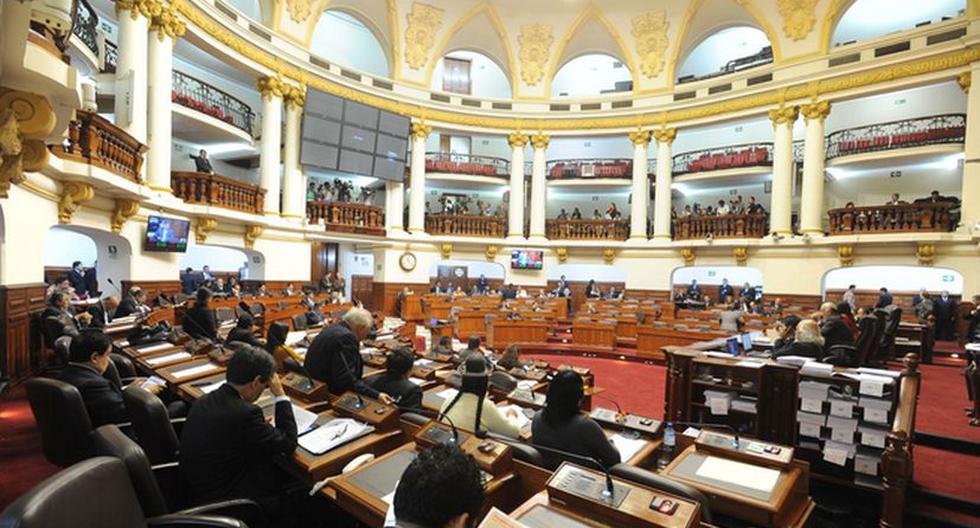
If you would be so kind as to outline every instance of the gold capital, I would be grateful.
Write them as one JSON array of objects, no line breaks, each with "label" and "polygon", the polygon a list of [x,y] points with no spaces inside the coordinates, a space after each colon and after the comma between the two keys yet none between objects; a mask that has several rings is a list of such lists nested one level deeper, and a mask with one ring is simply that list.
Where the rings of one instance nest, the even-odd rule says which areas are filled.
[{"label": "gold capital", "polygon": [[283,97],[288,87],[280,76],[276,75],[259,78],[257,82],[257,88],[263,97],[270,98]]},{"label": "gold capital", "polygon": [[151,20],[154,16],[158,16],[163,11],[164,7],[162,3],[158,0],[115,0],[115,7],[118,18],[123,11],[128,11],[132,19],[136,20],[141,16]]},{"label": "gold capital", "polygon": [[539,133],[531,136],[531,143],[534,149],[546,149],[550,142],[550,136]]},{"label": "gold capital", "polygon": [[111,220],[111,230],[115,233],[120,233],[125,223],[140,210],[140,201],[136,200],[117,198],[115,201],[115,205]]},{"label": "gold capital", "polygon": [[515,133],[508,134],[508,141],[509,145],[513,148],[521,148],[525,147],[529,139],[528,135],[519,132]]},{"label": "gold capital", "polygon": [[800,113],[802,113],[806,121],[816,120],[823,121],[829,114],[831,110],[831,103],[827,100],[818,102],[814,102],[810,104],[805,104],[800,107]]},{"label": "gold capital", "polygon": [[661,143],[671,144],[674,140],[676,138],[677,132],[676,128],[663,127],[663,128],[652,131],[652,135],[654,139]]},{"label": "gold capital", "polygon": [[799,113],[799,108],[795,106],[779,106],[781,107],[769,110],[769,116],[774,126],[782,124],[792,124],[797,120]]},{"label": "gold capital", "polygon": [[264,231],[264,227],[260,225],[247,225],[244,235],[244,244],[247,249],[253,249],[255,241],[259,238]]},{"label": "gold capital", "polygon": [[629,133],[629,137],[634,147],[637,146],[645,146],[649,144],[651,139],[651,131],[637,130]]},{"label": "gold capital", "polygon": [[202,244],[206,243],[207,238],[210,233],[216,229],[217,225],[217,220],[212,217],[198,217],[195,227],[195,239],[198,244]]},{"label": "gold capital", "polygon": [[78,210],[82,203],[90,200],[95,196],[94,187],[87,183],[75,181],[68,181],[63,185],[61,198],[58,205],[59,219],[59,223],[63,224],[67,224],[71,223],[73,214]]},{"label": "gold capital", "polygon": [[305,106],[306,92],[306,85],[295,86],[286,84],[283,90],[284,99],[287,106],[290,106],[301,109]]},{"label": "gold capital", "polygon": [[431,132],[433,127],[426,125],[424,121],[411,122],[411,130],[410,134],[413,139],[426,139]]},{"label": "gold capital", "polygon": [[968,93],[971,87],[972,81],[972,76],[970,71],[960,73],[957,77],[957,81],[959,85],[963,91]]},{"label": "gold capital", "polygon": [[163,42],[165,35],[175,39],[181,37],[186,33],[186,24],[180,19],[175,8],[170,5],[165,6],[160,3],[160,7],[153,15],[149,16],[149,31],[156,32],[160,42]]}]

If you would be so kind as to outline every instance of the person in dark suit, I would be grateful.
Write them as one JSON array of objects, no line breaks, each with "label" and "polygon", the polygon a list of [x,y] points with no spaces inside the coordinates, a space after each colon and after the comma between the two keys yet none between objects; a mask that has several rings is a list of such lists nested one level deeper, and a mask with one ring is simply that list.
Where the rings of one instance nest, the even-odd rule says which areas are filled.
[{"label": "person in dark suit", "polygon": [[188,267],[183,272],[180,277],[182,290],[185,295],[192,295],[197,290],[198,283],[192,268]]},{"label": "person in dark suit", "polygon": [[893,296],[889,293],[887,288],[883,287],[879,291],[879,297],[877,302],[874,308],[884,308],[893,304]]},{"label": "person in dark suit", "polygon": [[825,357],[824,350],[824,346],[825,342],[817,322],[811,319],[804,319],[798,323],[794,335],[794,339],[789,343],[779,348],[775,348],[771,357],[776,358],[786,356],[796,356],[809,357],[819,360]]},{"label": "person in dark suit", "polygon": [[205,149],[201,149],[198,156],[190,155],[188,156],[194,160],[196,172],[208,174],[214,174],[213,168],[208,157],[208,153]]},{"label": "person in dark suit", "polygon": [[208,306],[212,295],[211,291],[203,287],[197,291],[194,306],[185,312],[182,322],[182,327],[185,332],[192,337],[197,338],[208,338],[214,341],[218,341],[217,330],[217,325],[214,313]]},{"label": "person in dark suit", "polygon": [[113,320],[116,311],[120,303],[118,297],[110,296],[100,300],[99,302],[88,307],[87,311],[91,316],[91,321],[88,325],[93,328],[103,328]]},{"label": "person in dark suit", "polygon": [[[59,379],[76,387],[80,393],[93,426],[98,427],[102,425],[123,423],[129,420],[122,393],[123,388],[117,384],[118,380],[113,380],[105,374],[110,362],[111,340],[103,332],[93,329],[86,329],[71,340],[69,363],[60,373]],[[147,384],[145,389],[154,394],[158,394],[163,390],[163,385]],[[144,383],[141,379],[132,383]]]},{"label": "person in dark suit", "polygon": [[701,289],[698,284],[696,279],[692,279],[691,283],[688,287],[686,293],[686,298],[692,300],[701,300]]},{"label": "person in dark suit", "polygon": [[477,281],[476,285],[478,293],[483,294],[487,294],[489,288],[489,284],[488,280],[485,275],[481,274]]},{"label": "person in dark suit", "polygon": [[417,409],[421,407],[422,401],[422,391],[420,386],[409,380],[409,375],[414,365],[415,355],[409,347],[404,347],[395,350],[389,355],[385,374],[373,376],[367,384],[380,393],[387,393],[396,401],[398,406],[403,409]]},{"label": "person in dark suit", "polygon": [[561,297],[566,297],[570,296],[570,288],[567,280],[565,275],[561,275],[561,276],[555,291],[555,295]]},{"label": "person in dark suit", "polygon": [[145,303],[146,295],[145,291],[141,288],[135,286],[130,288],[129,292],[121,301],[115,312],[114,317],[119,318],[126,317],[132,315],[139,315],[144,311],[142,307]]},{"label": "person in dark suit", "polygon": [[801,320],[798,316],[792,315],[788,315],[777,321],[774,327],[779,336],[773,342],[773,350],[775,351],[785,347],[792,343],[795,339],[795,332],[798,325]]},{"label": "person in dark suit", "polygon": [[255,328],[254,318],[247,313],[243,313],[237,318],[236,327],[231,330],[225,340],[226,343],[237,342],[243,343],[262,348],[266,345],[260,341],[255,335]]},{"label": "person in dark suit", "polygon": [[438,342],[433,344],[431,350],[431,354],[451,358],[455,353],[452,347],[452,337],[444,335],[440,337]]},{"label": "person in dark suit", "polygon": [[718,304],[726,303],[729,296],[734,296],[734,290],[732,286],[728,282],[727,278],[723,278],[720,286],[719,287]]},{"label": "person in dark suit", "polygon": [[841,317],[837,307],[834,303],[826,302],[821,305],[821,311],[823,315],[823,320],[820,328],[820,332],[824,339],[824,348],[825,352],[835,345],[854,345],[854,336],[847,324]]},{"label": "person in dark suit", "polygon": [[[277,457],[291,454],[297,446],[297,431],[291,403],[285,394],[271,355],[258,347],[244,346],[235,352],[228,364],[225,383],[216,390],[196,401],[191,409],[183,428],[180,443],[180,469],[189,487],[189,495],[195,504],[239,498],[253,499],[274,515],[278,507],[278,482],[275,461]],[[268,387],[275,398],[275,426],[266,421],[262,409],[254,403]]]},{"label": "person in dark suit", "polygon": [[343,315],[341,322],[324,328],[313,341],[304,360],[304,366],[312,377],[325,383],[332,394],[339,395],[349,390],[374,398],[378,398],[387,404],[393,402],[388,394],[377,391],[368,385],[361,379],[363,374],[363,361],[359,351],[360,341],[366,338],[371,330],[373,322],[370,312],[361,308],[352,308]]},{"label": "person in dark suit", "polygon": [[934,300],[934,308],[933,312],[936,318],[936,338],[943,340],[953,340],[956,328],[957,308],[957,303],[950,295],[948,291],[944,290],[939,297]]},{"label": "person in dark suit", "polygon": [[71,286],[79,296],[87,291],[84,278],[84,269],[80,261],[74,261],[68,275],[68,279]]},{"label": "person in dark suit", "polygon": [[70,312],[71,304],[69,294],[63,291],[57,291],[49,297],[48,305],[42,313],[43,329],[46,339],[49,345],[53,344],[58,338],[66,335],[73,337],[77,336],[81,328],[87,325],[92,317],[87,313],[83,313],[76,316]]},{"label": "person in dark suit", "polygon": [[749,284],[751,283],[745,282],[739,293],[740,301],[743,305],[748,305],[756,300],[757,294],[756,289]]},{"label": "person in dark suit", "polygon": [[963,316],[967,321],[966,342],[971,343],[977,340],[977,331],[980,326],[980,295],[973,295],[973,302],[974,308]]},{"label": "person in dark suit", "polygon": [[92,298],[98,297],[100,293],[98,287],[97,270],[94,263],[93,266],[85,270],[83,277],[84,286],[87,297]]},{"label": "person in dark suit", "polygon": [[601,292],[596,284],[594,279],[590,279],[586,286],[585,293],[585,298],[601,298]]}]

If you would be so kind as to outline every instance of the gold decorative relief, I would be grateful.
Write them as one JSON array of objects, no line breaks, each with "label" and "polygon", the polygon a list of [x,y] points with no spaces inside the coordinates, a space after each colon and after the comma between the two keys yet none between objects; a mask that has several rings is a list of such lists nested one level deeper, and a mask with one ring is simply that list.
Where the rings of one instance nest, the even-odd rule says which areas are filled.
[{"label": "gold decorative relief", "polygon": [[783,29],[786,36],[795,41],[803,40],[812,30],[816,22],[815,10],[818,0],[777,0],[777,7],[783,22]]},{"label": "gold decorative relief", "polygon": [[545,73],[551,46],[554,40],[551,26],[540,24],[521,25],[518,40],[520,49],[519,54],[522,81],[529,86],[537,85],[543,78]]},{"label": "gold decorative relief", "polygon": [[693,248],[682,248],[680,252],[686,266],[693,266],[695,262],[696,256]]},{"label": "gold decorative relief", "polygon": [[632,34],[636,40],[637,52],[640,58],[640,70],[648,78],[656,77],[662,72],[666,62],[665,56],[668,45],[667,31],[669,27],[665,11],[640,15],[632,19]]},{"label": "gold decorative relief", "polygon": [[440,247],[441,254],[443,259],[449,259],[452,253],[453,249],[453,245],[450,243],[443,243]]},{"label": "gold decorative relief", "polygon": [[141,15],[149,20],[153,17],[159,15],[164,8],[163,4],[158,0],[117,0],[114,2],[117,18],[121,12],[128,11],[133,20],[137,20]]},{"label": "gold decorative relief", "polygon": [[4,109],[0,115],[0,161],[0,197],[7,198],[12,184],[18,184],[24,182],[23,157],[23,144],[20,136],[18,123],[15,113],[10,109]]},{"label": "gold decorative relief", "polygon": [[676,138],[677,132],[676,128],[663,127],[659,129],[653,130],[651,133],[652,137],[657,140],[658,143],[664,143],[671,144]]},{"label": "gold decorative relief", "polygon": [[603,257],[604,261],[608,264],[612,264],[614,262],[616,255],[616,250],[613,248],[607,248],[609,247],[603,249]]},{"label": "gold decorative relief", "polygon": [[180,18],[175,8],[170,5],[165,5],[161,4],[159,9],[154,14],[149,17],[149,30],[156,33],[160,42],[163,42],[165,35],[175,39],[181,37],[186,33],[186,25]]},{"label": "gold decorative relief", "polygon": [[531,142],[534,149],[546,149],[550,142],[550,136],[538,133],[530,137]]},{"label": "gold decorative relief", "polygon": [[629,137],[631,141],[634,146],[645,146],[649,144],[651,139],[651,131],[641,130],[637,130],[629,133]]},{"label": "gold decorative relief", "polygon": [[916,257],[920,266],[932,266],[936,256],[936,247],[932,244],[917,244]]},{"label": "gold decorative relief", "polygon": [[324,3],[316,0],[287,0],[287,9],[292,20],[297,23],[302,23],[307,21],[314,12],[322,12],[326,6]]},{"label": "gold decorative relief", "polygon": [[853,246],[849,245],[844,246],[838,246],[838,255],[841,267],[849,267],[853,265],[854,259]]},{"label": "gold decorative relief", "polygon": [[410,135],[414,139],[418,139],[425,140],[432,131],[432,126],[426,125],[424,121],[416,121],[411,123]]},{"label": "gold decorative relief", "polygon": [[972,75],[970,71],[960,73],[957,77],[957,81],[959,85],[963,91],[968,93],[971,87],[972,81]]},{"label": "gold decorative relief", "polygon": [[111,219],[111,230],[115,233],[120,233],[125,223],[139,211],[141,203],[137,200],[116,198],[115,205]]},{"label": "gold decorative relief", "polygon": [[256,240],[261,236],[264,230],[264,227],[260,225],[247,225],[244,234],[244,244],[247,249],[252,249]]},{"label": "gold decorative relief", "polygon": [[418,70],[422,68],[428,63],[430,51],[434,44],[436,36],[442,25],[443,10],[428,4],[414,2],[410,12],[407,16],[407,26],[405,36],[405,61],[413,69]]},{"label": "gold decorative relief", "polygon": [[82,203],[91,200],[95,194],[94,189],[90,184],[74,181],[68,181],[63,184],[61,196],[58,206],[59,223],[63,224],[67,224],[71,223],[72,217]]},{"label": "gold decorative relief", "polygon": [[0,198],[7,197],[11,185],[25,182],[25,172],[40,171],[46,166],[49,152],[43,140],[54,130],[56,117],[50,104],[46,98],[37,94],[0,88]]},{"label": "gold decorative relief", "polygon": [[568,252],[567,248],[563,247],[558,247],[560,248],[556,248],[556,255],[559,262],[562,263],[566,262],[568,258]]},{"label": "gold decorative relief", "polygon": [[785,124],[792,124],[797,120],[799,113],[799,108],[795,106],[788,106],[782,105],[778,108],[769,110],[769,116],[774,126]]},{"label": "gold decorative relief", "polygon": [[257,88],[262,96],[268,98],[283,97],[289,88],[289,86],[283,81],[282,77],[278,75],[270,76],[259,78],[257,82]]},{"label": "gold decorative relief", "polygon": [[485,250],[485,256],[488,261],[494,261],[497,255],[499,250],[498,246],[494,245],[488,245]]},{"label": "gold decorative relief", "polygon": [[516,133],[512,133],[508,135],[508,141],[509,145],[513,148],[521,148],[525,147],[529,140],[529,136],[518,132]]},{"label": "gold decorative relief", "polygon": [[818,102],[814,102],[810,104],[805,104],[800,107],[800,112],[804,117],[807,122],[815,119],[822,122],[829,114],[831,110],[831,103],[827,100]]},{"label": "gold decorative relief", "polygon": [[198,244],[202,244],[206,243],[209,234],[217,228],[217,220],[212,217],[198,217],[195,226],[195,239]]},{"label": "gold decorative relief", "polygon": [[295,86],[286,84],[283,90],[283,94],[284,100],[287,106],[291,106],[302,109],[305,105],[306,93],[306,85]]},{"label": "gold decorative relief", "polygon": [[732,252],[738,266],[745,266],[747,262],[748,258],[748,252],[747,247],[734,247]]}]

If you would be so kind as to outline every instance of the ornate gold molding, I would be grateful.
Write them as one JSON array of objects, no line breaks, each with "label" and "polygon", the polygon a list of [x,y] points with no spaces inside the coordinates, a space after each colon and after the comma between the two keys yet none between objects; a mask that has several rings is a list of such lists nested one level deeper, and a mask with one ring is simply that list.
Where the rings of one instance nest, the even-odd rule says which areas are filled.
[{"label": "ornate gold molding", "polygon": [[971,87],[972,83],[972,75],[970,71],[966,71],[968,72],[963,72],[957,75],[957,81],[962,90],[966,93],[968,93]]},{"label": "ornate gold molding", "polygon": [[129,11],[131,19],[136,20],[141,16],[150,19],[161,12],[164,7],[162,3],[158,0],[116,0],[114,3],[117,17],[120,17],[122,12]]},{"label": "ornate gold molding", "polygon": [[76,181],[68,181],[63,184],[61,195],[58,206],[58,211],[59,223],[63,224],[67,224],[71,223],[72,217],[82,203],[91,200],[95,194],[94,189],[90,184]]},{"label": "ornate gold molding", "polygon": [[285,84],[283,91],[283,97],[286,105],[301,109],[305,106],[306,92],[306,86],[304,85],[297,86]]},{"label": "ornate gold molding", "polygon": [[125,223],[131,218],[136,215],[140,208],[140,201],[136,200],[118,198],[114,200],[115,206],[111,218],[111,230],[115,233],[120,233]]},{"label": "ornate gold molding", "polygon": [[565,247],[559,247],[555,249],[556,253],[556,256],[559,262],[562,263],[566,262],[568,258],[568,249]]},{"label": "ornate gold molding", "polygon": [[520,33],[518,37],[521,77],[524,83],[530,86],[537,85],[544,77],[549,59],[550,49],[554,41],[551,26],[540,24],[527,24],[520,27]]},{"label": "ornate gold molding", "polygon": [[160,4],[159,8],[154,14],[149,17],[149,32],[156,32],[160,42],[164,42],[164,37],[168,36],[174,39],[184,36],[186,32],[186,25],[180,18],[176,9],[171,5],[166,5]]},{"label": "ornate gold molding", "polygon": [[936,249],[934,244],[918,244],[917,246],[915,255],[920,266],[932,266],[936,257]]},{"label": "ornate gold molding", "polygon": [[453,243],[443,243],[440,247],[441,256],[444,260],[450,258],[452,254],[453,248]]},{"label": "ornate gold molding", "polygon": [[429,61],[429,53],[435,42],[435,37],[442,25],[443,10],[434,6],[417,2],[413,2],[410,12],[407,16],[407,25],[405,35],[405,62],[413,69],[418,70],[424,67]]},{"label": "ornate gold molding", "polygon": [[774,126],[777,126],[783,124],[792,124],[797,120],[799,113],[799,108],[795,106],[789,106],[781,105],[780,107],[769,110],[768,115]]},{"label": "ornate gold molding", "polygon": [[550,142],[550,136],[538,133],[531,136],[530,140],[532,145],[534,149],[546,149]]},{"label": "ornate gold molding", "polygon": [[494,261],[498,254],[499,248],[495,245],[488,245],[485,250],[485,256],[488,261]]},{"label": "ornate gold molding", "polygon": [[264,230],[264,227],[260,225],[247,225],[244,234],[244,246],[248,249],[252,249],[256,240],[261,236]]},{"label": "ornate gold molding", "polygon": [[653,130],[651,133],[652,137],[659,143],[663,143],[670,144],[676,139],[677,132],[676,128],[662,127],[662,128]]},{"label": "ornate gold molding", "polygon": [[423,121],[412,121],[410,129],[410,134],[413,139],[420,139],[425,140],[432,131],[432,127],[428,125]]},{"label": "ornate gold molding", "polygon": [[686,266],[692,266],[695,264],[696,256],[694,249],[688,247],[686,248],[681,248],[680,253],[683,259]]},{"label": "ornate gold molding", "polygon": [[604,260],[607,264],[612,264],[616,257],[616,249],[614,248],[608,247],[603,249],[602,255]]},{"label": "ornate gold molding", "polygon": [[206,243],[209,234],[217,228],[217,220],[213,217],[198,217],[195,224],[195,239],[198,244],[202,244]]},{"label": "ornate gold molding", "polygon": [[782,27],[785,35],[795,41],[803,40],[812,30],[816,22],[815,8],[819,0],[777,0],[777,8],[782,18],[783,23]]},{"label": "ornate gold molding", "polygon": [[261,95],[265,98],[283,97],[289,88],[289,86],[284,81],[281,75],[277,75],[262,77],[257,80],[257,88]]},{"label": "ornate gold molding", "polygon": [[[327,6],[329,0],[322,1],[318,0],[286,0],[286,7],[290,17],[295,23],[303,23],[308,21],[313,13],[322,13]],[[275,5],[279,2],[273,2]]]},{"label": "ornate gold molding", "polygon": [[47,164],[48,152],[44,140],[53,130],[56,123],[56,117],[50,103],[46,97],[37,94],[0,88],[0,198],[8,197],[10,186],[25,181],[25,172],[41,171]]},{"label": "ornate gold molding", "polygon": [[529,140],[529,136],[519,132],[508,134],[508,144],[513,148],[524,148]]},{"label": "ornate gold molding", "polygon": [[665,55],[669,43],[667,35],[669,24],[666,18],[666,12],[662,10],[658,12],[639,15],[632,19],[632,34],[636,40],[636,47],[640,60],[640,70],[648,78],[657,77],[663,71],[666,61]]},{"label": "ornate gold molding", "polygon": [[645,146],[649,144],[651,140],[652,133],[648,130],[641,130],[637,130],[629,133],[629,137],[634,147],[639,146]]},{"label": "ornate gold molding", "polygon": [[830,101],[824,100],[823,101],[806,104],[800,106],[800,112],[804,117],[807,122],[815,119],[823,122],[829,114],[831,110],[831,105]]},{"label": "ornate gold molding", "polygon": [[747,247],[734,247],[732,250],[733,256],[738,266],[745,266],[747,262],[748,258],[748,251]]},{"label": "ornate gold molding", "polygon": [[849,267],[853,265],[854,261],[854,253],[852,245],[838,246],[838,256],[840,263],[841,267]]}]

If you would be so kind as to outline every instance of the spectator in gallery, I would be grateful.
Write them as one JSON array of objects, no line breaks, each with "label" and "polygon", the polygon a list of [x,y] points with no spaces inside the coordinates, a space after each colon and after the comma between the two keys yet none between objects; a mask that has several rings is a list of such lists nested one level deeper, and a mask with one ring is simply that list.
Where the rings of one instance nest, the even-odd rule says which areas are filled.
[{"label": "spectator in gallery", "polygon": [[718,200],[718,207],[715,213],[719,216],[721,216],[730,214],[730,208],[728,204],[723,200]]},{"label": "spectator in gallery", "polygon": [[582,214],[579,208],[577,207],[576,206],[571,214],[571,219],[574,220],[582,220]]},{"label": "spectator in gallery", "polygon": [[760,204],[756,202],[756,198],[750,195],[747,210],[748,214],[760,214],[766,212],[764,207]]},{"label": "spectator in gallery", "polygon": [[593,220],[599,220],[603,219],[603,216],[598,209],[594,209],[593,216]]},{"label": "spectator in gallery", "polygon": [[606,213],[606,219],[610,220],[614,220],[619,219],[621,215],[615,203],[611,202],[607,208]]},{"label": "spectator in gallery", "polygon": [[899,193],[893,193],[891,196],[891,200],[887,201],[885,205],[899,205],[906,204],[907,202],[903,200],[900,199],[900,197]]},{"label": "spectator in gallery", "polygon": [[204,149],[200,149],[198,156],[190,155],[189,157],[195,161],[195,169],[197,173],[214,174],[214,170],[208,157],[208,152]]},{"label": "spectator in gallery", "polygon": [[558,220],[568,220],[569,216],[567,212],[563,207],[557,217]]}]

